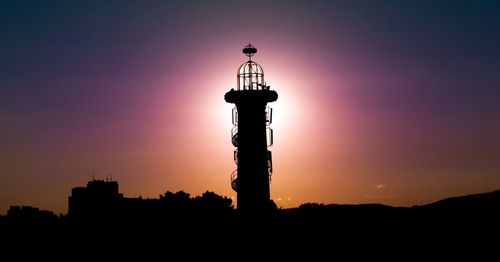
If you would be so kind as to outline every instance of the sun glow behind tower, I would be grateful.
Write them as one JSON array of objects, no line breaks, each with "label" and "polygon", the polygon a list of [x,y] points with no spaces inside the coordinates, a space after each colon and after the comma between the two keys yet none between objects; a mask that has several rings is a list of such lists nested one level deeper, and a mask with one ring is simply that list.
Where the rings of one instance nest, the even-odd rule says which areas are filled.
[{"label": "sun glow behind tower", "polygon": [[264,73],[262,67],[253,61],[252,57],[258,50],[249,43],[243,50],[244,54],[248,56],[248,61],[242,64],[238,70],[236,91],[234,88],[225,94],[226,102],[235,104],[237,108],[233,108],[232,121],[234,126],[231,132],[231,141],[236,148],[234,152],[234,159],[238,167],[231,175],[231,186],[238,194],[237,198],[238,210],[247,213],[264,213],[270,206],[270,190],[269,185],[273,169],[271,151],[267,148],[273,145],[273,131],[269,126],[272,122],[272,110],[266,103],[277,101],[278,95],[275,91],[271,90],[264,80]]},{"label": "sun glow behind tower", "polygon": [[[273,173],[271,198],[281,207],[293,207],[305,202],[346,203],[379,202],[392,205],[423,204],[450,196],[494,190],[499,188],[498,161],[500,149],[498,117],[499,111],[498,67],[499,26],[498,5],[490,1],[472,1],[451,5],[446,1],[405,1],[384,5],[370,1],[266,1],[252,6],[245,2],[171,1],[123,1],[103,4],[92,1],[23,4],[20,0],[0,7],[2,38],[0,51],[4,67],[0,79],[0,116],[5,124],[1,126],[0,214],[11,204],[31,205],[66,213],[66,198],[69,186],[85,183],[95,174],[113,173],[127,196],[156,197],[168,190],[183,190],[195,195],[211,190],[227,196],[237,196],[227,181],[235,166],[230,135],[232,106],[221,99],[221,94],[235,87],[235,70],[241,60],[240,45],[251,38],[259,48],[256,60],[264,66],[266,79],[281,96],[273,105]],[[242,30],[242,21],[252,22]]]}]

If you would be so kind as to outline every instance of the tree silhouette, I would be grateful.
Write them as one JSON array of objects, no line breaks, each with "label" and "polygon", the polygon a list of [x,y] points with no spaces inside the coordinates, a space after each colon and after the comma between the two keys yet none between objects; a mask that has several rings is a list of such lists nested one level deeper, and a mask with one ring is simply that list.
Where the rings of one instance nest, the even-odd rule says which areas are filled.
[{"label": "tree silhouette", "polygon": [[190,194],[185,192],[181,190],[175,193],[168,191],[163,195],[160,195],[160,200],[164,202],[164,204],[168,205],[169,206],[179,206],[177,207],[185,206],[189,205],[190,199]]},{"label": "tree silhouette", "polygon": [[207,212],[225,212],[232,211],[234,207],[230,198],[218,195],[215,193],[210,191],[206,191],[200,196],[195,197],[193,200],[197,210]]}]

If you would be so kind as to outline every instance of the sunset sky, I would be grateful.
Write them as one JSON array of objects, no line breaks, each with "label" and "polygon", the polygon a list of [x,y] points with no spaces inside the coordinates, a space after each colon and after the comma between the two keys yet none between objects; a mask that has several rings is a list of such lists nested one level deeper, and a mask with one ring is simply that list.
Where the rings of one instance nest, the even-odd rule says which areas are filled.
[{"label": "sunset sky", "polygon": [[430,203],[445,197],[490,191],[500,189],[500,1],[152,1],[0,1],[0,214],[4,214],[10,205],[30,205],[63,213],[67,213],[67,198],[72,187],[83,186],[94,176],[103,180],[109,174],[120,183],[120,190],[128,197],[156,197],[165,192],[183,190],[195,196],[207,190],[228,196],[237,196],[230,186],[230,174],[236,167],[230,138],[232,105],[224,102],[224,93],[236,86],[236,69],[247,59],[240,51],[250,41],[259,51],[253,59],[263,67],[267,84],[279,94],[278,102],[270,104],[274,109],[273,175],[270,194],[280,207],[293,207],[305,202],[340,203],[381,203],[398,206]]}]

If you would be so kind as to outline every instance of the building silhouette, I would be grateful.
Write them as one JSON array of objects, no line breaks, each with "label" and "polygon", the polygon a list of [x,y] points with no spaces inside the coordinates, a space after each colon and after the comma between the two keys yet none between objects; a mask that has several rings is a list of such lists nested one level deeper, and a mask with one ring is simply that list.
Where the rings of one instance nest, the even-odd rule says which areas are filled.
[{"label": "building silhouette", "polygon": [[11,221],[27,223],[26,222],[50,222],[54,221],[57,217],[54,213],[48,210],[40,210],[39,208],[30,206],[10,206],[7,212],[7,216]]},{"label": "building silhouette", "polygon": [[272,121],[272,110],[266,103],[277,101],[278,93],[265,84],[263,68],[251,59],[258,50],[250,44],[243,48],[243,52],[249,59],[239,67],[237,75],[237,86],[225,94],[225,101],[236,105],[233,111],[233,128],[231,134],[232,143],[236,148],[234,152],[234,158],[238,168],[231,174],[231,186],[237,193],[237,208],[244,213],[259,213],[266,212],[270,206],[270,177],[272,173],[272,157],[269,148],[273,142],[273,135],[272,130],[269,126]]},{"label": "building silhouette", "polygon": [[117,181],[105,180],[97,180],[93,179],[87,183],[86,187],[74,187],[68,199],[68,216],[72,219],[80,221],[97,222],[103,219],[112,219],[115,221],[123,221],[132,220],[137,221],[142,220],[155,221],[163,219],[185,218],[189,216],[198,217],[209,213],[227,215],[233,211],[232,199],[218,195],[213,192],[207,191],[199,196],[191,197],[188,193],[181,191],[174,193],[168,191],[157,198],[125,197],[119,190],[119,186]]},{"label": "building silhouette", "polygon": [[84,217],[103,216],[116,214],[121,206],[124,200],[123,194],[119,193],[118,181],[98,180],[93,179],[87,183],[87,187],[76,187],[72,189],[72,193],[68,199],[68,215],[72,217]]}]

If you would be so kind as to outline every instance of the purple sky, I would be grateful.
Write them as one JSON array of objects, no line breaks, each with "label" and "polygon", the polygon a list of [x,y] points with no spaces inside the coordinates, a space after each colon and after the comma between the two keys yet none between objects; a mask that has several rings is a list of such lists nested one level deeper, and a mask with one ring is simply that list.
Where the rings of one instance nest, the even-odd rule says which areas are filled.
[{"label": "purple sky", "polygon": [[231,106],[223,101],[224,93],[235,86],[236,68],[246,60],[240,51],[249,41],[259,49],[255,59],[264,69],[267,83],[281,95],[275,105],[275,144],[273,151],[275,170],[271,191],[279,206],[290,207],[304,202],[347,203],[379,202],[394,205],[422,204],[450,196],[500,189],[500,4],[493,1],[189,1],[0,1],[0,200],[0,214],[12,204],[31,205],[66,213],[66,200],[72,187],[84,185],[94,172],[101,179],[111,172],[126,196],[156,197],[167,190],[184,190],[196,195],[208,190],[234,197],[228,177],[235,168],[229,136],[231,127]]}]

